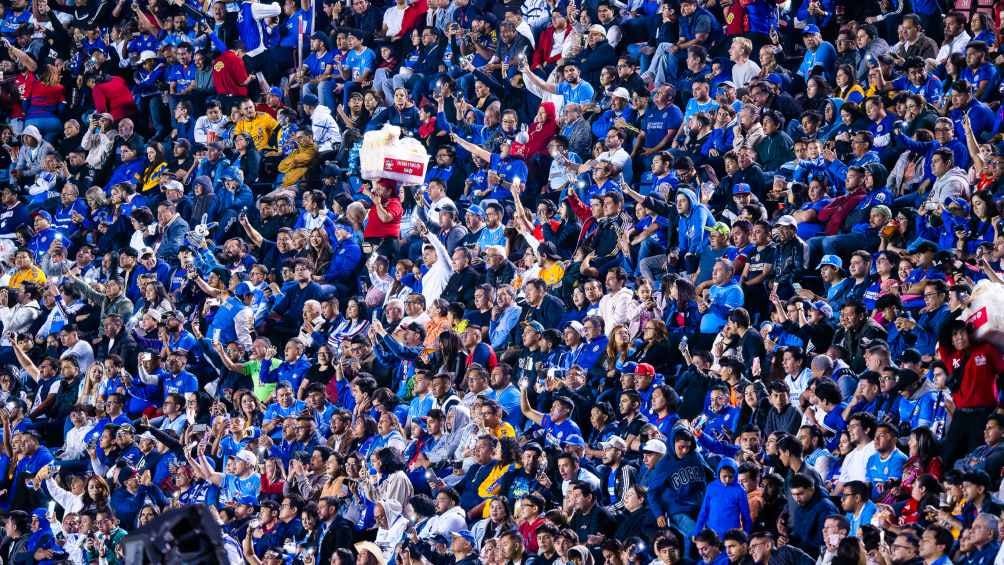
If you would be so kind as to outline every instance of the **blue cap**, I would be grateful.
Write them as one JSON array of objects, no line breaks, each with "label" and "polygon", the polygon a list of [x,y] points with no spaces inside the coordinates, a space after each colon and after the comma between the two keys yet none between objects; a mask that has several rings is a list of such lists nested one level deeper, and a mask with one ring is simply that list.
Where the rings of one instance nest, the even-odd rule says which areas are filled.
[{"label": "blue cap", "polygon": [[473,214],[481,218],[485,218],[485,210],[480,206],[475,204],[468,207],[467,210],[468,213]]},{"label": "blue cap", "polygon": [[628,362],[624,363],[620,371],[623,374],[633,374],[637,370],[638,364],[634,362]]},{"label": "blue cap", "polygon": [[456,532],[452,532],[452,536],[459,537],[465,540],[473,546],[475,545],[475,539],[472,533],[468,530],[464,529]]},{"label": "blue cap", "polygon": [[824,266],[828,265],[833,267],[839,270],[843,268],[842,260],[839,256],[830,254],[823,256],[817,268],[818,269]]},{"label": "blue cap", "polygon": [[540,322],[531,320],[532,321],[524,322],[525,326],[529,327],[533,330],[539,334],[543,333],[546,330]]},{"label": "blue cap", "polygon": [[281,98],[283,97],[283,92],[281,88],[277,86],[274,86],[270,88],[269,92],[273,95],[278,97]]},{"label": "blue cap", "polygon": [[967,212],[970,210],[970,205],[967,199],[960,196],[948,196],[944,201],[944,205],[946,208],[953,205],[958,207]]},{"label": "blue cap", "polygon": [[42,210],[34,212],[33,217],[41,217],[45,219],[51,223],[53,220],[52,215],[48,211]]},{"label": "blue cap", "polygon": [[810,24],[805,27],[803,31],[803,35],[814,34],[820,34],[821,32],[820,28],[814,24]]},{"label": "blue cap", "polygon": [[310,94],[304,94],[301,98],[301,104],[304,106],[318,106],[319,101],[316,95]]},{"label": "blue cap", "polygon": [[938,245],[933,241],[921,238],[916,240],[909,245],[907,249],[907,253],[910,254],[925,252],[932,252],[937,251]]},{"label": "blue cap", "polygon": [[733,186],[732,191],[733,195],[742,194],[750,194],[752,191],[750,185],[747,183],[738,183]]},{"label": "blue cap", "polygon": [[245,296],[254,292],[254,290],[251,285],[247,282],[241,282],[236,286],[234,291],[235,295],[240,296]]},{"label": "blue cap", "polygon": [[242,181],[242,175],[240,169],[233,167],[226,167],[221,174],[221,179],[224,181],[229,180],[233,180]]},{"label": "blue cap", "polygon": [[583,437],[578,434],[572,434],[567,437],[561,442],[563,447],[566,446],[585,446],[586,444]]},{"label": "blue cap", "polygon": [[253,495],[242,495],[237,499],[237,503],[243,505],[257,507],[258,505],[258,498]]},{"label": "blue cap", "polygon": [[771,83],[778,86],[783,86],[783,79],[780,74],[776,73],[772,73],[767,76],[766,80]]}]

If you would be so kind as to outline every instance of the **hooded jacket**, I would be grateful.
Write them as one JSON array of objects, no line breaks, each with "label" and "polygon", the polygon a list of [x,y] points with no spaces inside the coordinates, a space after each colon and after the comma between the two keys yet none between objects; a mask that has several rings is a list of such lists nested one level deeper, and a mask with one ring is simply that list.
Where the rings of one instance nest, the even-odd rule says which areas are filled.
[{"label": "hooded jacket", "polygon": [[324,105],[317,105],[311,113],[311,125],[315,144],[318,152],[322,153],[336,149],[336,145],[342,144],[342,135],[337,123],[331,114],[331,110]]},{"label": "hooded jacket", "polygon": [[43,139],[41,134],[37,127],[33,125],[28,125],[23,130],[21,135],[29,137],[36,141],[36,147],[30,148],[26,144],[21,147],[14,169],[20,172],[22,176],[29,177],[38,175],[42,170],[42,165],[44,158],[47,154],[55,152],[53,146]]},{"label": "hooded jacket", "polygon": [[708,485],[694,531],[699,532],[708,527],[722,537],[729,529],[741,528],[748,533],[751,531],[752,523],[746,491],[737,483],[738,477],[738,465],[733,458],[723,457],[716,470],[716,475],[720,475],[722,469],[731,469],[733,473],[733,479],[731,483],[724,485],[718,477]]},{"label": "hooded jacket", "polygon": [[[692,516],[697,512],[705,491],[707,476],[710,470],[704,458],[695,449],[682,458],[678,458],[671,446],[667,453],[647,475],[646,481],[648,489],[647,500],[655,517],[684,513]],[[685,431],[677,430],[674,434],[674,439]]]},{"label": "hooded jacket", "polygon": [[381,549],[385,562],[390,562],[394,557],[397,544],[401,541],[410,522],[402,515],[402,508],[400,503],[394,500],[382,500],[375,503],[382,506],[388,524],[387,528],[380,527],[377,531],[375,542]]},{"label": "hooded jacket", "polygon": [[820,548],[823,544],[822,534],[824,522],[827,517],[840,513],[834,504],[827,498],[822,495],[819,489],[815,489],[812,499],[804,506],[795,504],[789,520],[790,528],[789,540],[792,545],[814,557],[818,556]]},{"label": "hooded jacket", "polygon": [[679,215],[678,234],[679,248],[682,254],[699,254],[708,244],[708,232],[703,228],[715,225],[715,219],[710,211],[698,198],[694,191],[688,188],[679,188],[678,193],[686,197],[690,205],[688,213]]},{"label": "hooded jacket", "polygon": [[928,197],[928,202],[943,204],[947,198],[954,196],[959,196],[964,198],[968,198],[970,190],[970,186],[966,171],[959,167],[955,167],[937,178]]}]

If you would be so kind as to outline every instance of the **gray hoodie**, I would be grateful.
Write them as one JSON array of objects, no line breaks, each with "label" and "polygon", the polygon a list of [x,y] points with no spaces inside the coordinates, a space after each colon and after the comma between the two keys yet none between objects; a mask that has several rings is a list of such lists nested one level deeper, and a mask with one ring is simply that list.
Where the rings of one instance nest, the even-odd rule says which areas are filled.
[{"label": "gray hoodie", "polygon": [[21,146],[15,168],[23,177],[32,177],[37,175],[42,169],[42,164],[45,156],[55,151],[52,145],[43,139],[40,132],[37,127],[33,125],[29,125],[23,129],[21,136],[33,138],[38,144],[34,147],[29,147],[26,142]]},{"label": "gray hoodie", "polygon": [[945,200],[950,197],[957,196],[968,198],[970,191],[970,185],[967,173],[961,168],[955,167],[936,179],[936,180],[928,197],[927,201],[944,205]]}]

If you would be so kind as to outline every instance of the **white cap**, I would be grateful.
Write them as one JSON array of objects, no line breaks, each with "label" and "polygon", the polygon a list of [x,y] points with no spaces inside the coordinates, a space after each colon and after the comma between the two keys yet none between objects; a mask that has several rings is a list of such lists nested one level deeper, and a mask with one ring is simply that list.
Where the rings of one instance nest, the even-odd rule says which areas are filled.
[{"label": "white cap", "polygon": [[606,28],[599,24],[593,24],[588,28],[588,33],[599,33],[605,36],[607,32]]},{"label": "white cap", "polygon": [[777,219],[777,226],[784,226],[797,227],[798,223],[796,219],[791,215],[786,214]]},{"label": "white cap", "polygon": [[646,442],[642,447],[642,452],[646,452],[657,453],[661,455],[665,455],[667,453],[667,449],[666,445],[662,440],[656,439],[651,439]]},{"label": "white cap", "polygon": [[622,87],[618,87],[610,94],[614,97],[618,97],[626,100],[630,100],[630,94],[626,88]]},{"label": "white cap", "polygon": [[623,451],[627,451],[627,445],[624,439],[618,436],[611,436],[608,440],[600,444],[603,449],[617,449]]},{"label": "white cap", "polygon": [[184,193],[184,185],[178,181],[173,179],[165,182],[163,186],[163,191],[170,190],[176,190]]},{"label": "white cap", "polygon": [[248,450],[244,449],[237,452],[234,457],[244,462],[249,465],[253,466],[257,464],[258,460],[256,455],[252,452]]},{"label": "white cap", "polygon": [[145,50],[141,52],[139,59],[139,63],[142,64],[146,61],[153,60],[157,58],[157,56],[155,52],[151,50]]}]

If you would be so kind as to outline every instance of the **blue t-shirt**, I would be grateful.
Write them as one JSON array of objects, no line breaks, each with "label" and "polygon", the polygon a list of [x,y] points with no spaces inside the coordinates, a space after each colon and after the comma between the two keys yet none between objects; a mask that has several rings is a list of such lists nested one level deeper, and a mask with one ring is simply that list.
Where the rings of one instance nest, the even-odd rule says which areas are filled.
[{"label": "blue t-shirt", "polygon": [[360,53],[354,50],[350,50],[345,57],[344,63],[344,67],[350,71],[350,76],[352,81],[359,82],[363,74],[369,71],[372,71],[375,66],[376,56],[372,49],[366,48]]},{"label": "blue t-shirt", "polygon": [[166,76],[167,81],[175,83],[176,87],[176,92],[180,92],[186,89],[195,81],[196,75],[196,69],[195,65],[190,63],[186,68],[177,62],[168,69]]},{"label": "blue t-shirt", "polygon": [[323,55],[319,56],[313,52],[305,58],[303,63],[311,77],[317,77],[323,74],[327,68],[329,66],[333,64],[333,53],[330,51],[326,51]]},{"label": "blue t-shirt", "polygon": [[546,441],[550,444],[559,445],[573,435],[582,435],[581,431],[578,425],[569,418],[559,423],[552,422],[550,414],[546,414],[543,418],[541,424],[546,436]]},{"label": "blue t-shirt", "polygon": [[645,132],[644,146],[647,148],[655,147],[665,136],[668,130],[678,130],[683,121],[683,115],[679,108],[674,104],[669,104],[667,107],[661,110],[652,105],[647,109],[642,119],[642,128]]},{"label": "blue t-shirt", "polygon": [[565,81],[559,82],[556,88],[556,93],[564,97],[565,103],[585,104],[591,102],[594,96],[594,88],[587,82],[581,79],[575,86]]},{"label": "blue t-shirt", "polygon": [[890,455],[885,459],[877,452],[871,455],[868,460],[866,470],[866,480],[872,484],[874,489],[876,484],[883,483],[889,479],[900,479],[908,456],[895,448]]},{"label": "blue t-shirt", "polygon": [[261,483],[260,476],[255,473],[243,479],[234,475],[227,473],[224,477],[221,487],[220,502],[236,501],[245,496],[257,497],[261,489]]}]

